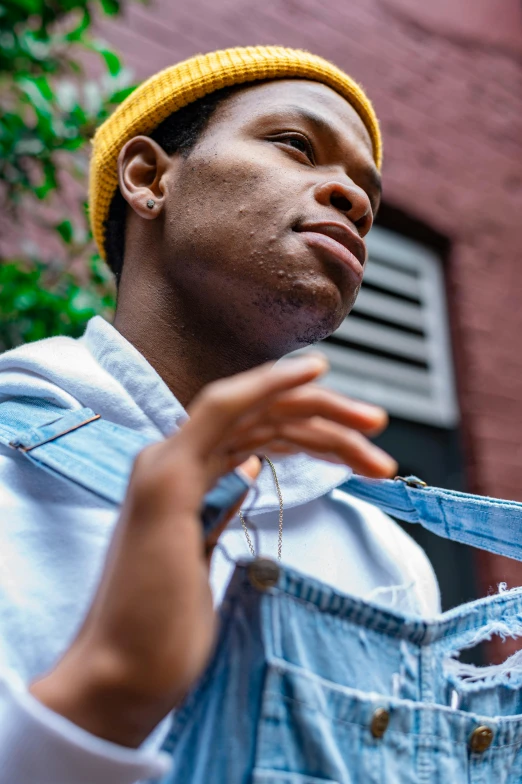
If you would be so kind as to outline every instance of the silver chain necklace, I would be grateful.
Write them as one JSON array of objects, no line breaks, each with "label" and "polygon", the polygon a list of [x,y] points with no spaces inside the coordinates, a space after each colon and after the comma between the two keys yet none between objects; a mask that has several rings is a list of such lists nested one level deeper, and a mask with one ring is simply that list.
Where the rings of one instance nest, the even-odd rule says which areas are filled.
[{"label": "silver chain necklace", "polygon": [[[279,512],[278,535],[278,560],[281,561],[282,551],[283,527],[283,499],[275,468],[271,460],[265,455],[263,456],[271,468],[271,469],[276,487],[279,501]],[[256,556],[255,551],[242,511],[239,509],[239,516],[251,555],[255,558]]]}]

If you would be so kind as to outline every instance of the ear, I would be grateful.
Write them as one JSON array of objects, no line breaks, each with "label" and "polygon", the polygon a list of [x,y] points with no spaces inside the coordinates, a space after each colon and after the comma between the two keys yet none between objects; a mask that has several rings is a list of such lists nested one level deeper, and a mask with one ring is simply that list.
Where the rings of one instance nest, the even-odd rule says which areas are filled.
[{"label": "ear", "polygon": [[145,136],[136,136],[127,142],[120,152],[118,159],[118,176],[120,192],[131,207],[139,216],[145,219],[155,219],[162,212],[165,202],[165,175],[171,163],[171,159],[163,149],[153,140]]}]

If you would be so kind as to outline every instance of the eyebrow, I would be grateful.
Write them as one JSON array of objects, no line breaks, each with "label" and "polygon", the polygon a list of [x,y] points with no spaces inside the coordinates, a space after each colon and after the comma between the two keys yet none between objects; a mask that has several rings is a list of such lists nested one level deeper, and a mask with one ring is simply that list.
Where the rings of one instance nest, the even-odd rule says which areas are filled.
[{"label": "eyebrow", "polygon": [[[337,136],[336,132],[326,120],[320,115],[309,109],[306,109],[301,106],[292,105],[287,108],[295,112],[301,117],[315,127],[319,132],[326,133],[330,135]],[[372,166],[367,166],[364,171],[364,175],[368,180],[371,187],[376,191],[379,198],[382,193],[382,179],[377,169]]]},{"label": "eyebrow", "polygon": [[289,105],[287,108],[299,115],[303,119],[315,126],[318,131],[330,134],[336,135],[329,123],[320,115],[310,110],[297,105]]}]

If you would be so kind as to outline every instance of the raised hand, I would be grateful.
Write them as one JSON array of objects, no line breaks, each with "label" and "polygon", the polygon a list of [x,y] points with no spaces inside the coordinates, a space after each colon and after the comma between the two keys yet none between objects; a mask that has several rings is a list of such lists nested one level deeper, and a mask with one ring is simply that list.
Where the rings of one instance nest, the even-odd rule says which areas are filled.
[{"label": "raised hand", "polygon": [[78,636],[52,672],[35,682],[30,689],[37,699],[91,733],[123,745],[138,746],[169,711],[177,705],[207,665],[215,637],[216,618],[208,581],[209,554],[219,532],[214,533],[211,541],[204,542],[199,514],[203,497],[220,476],[240,465],[254,479],[261,467],[255,453],[280,454],[303,452],[334,462],[350,465],[358,472],[373,477],[388,477],[397,469],[394,461],[366,438],[384,428],[388,419],[381,409],[349,399],[311,383],[328,368],[322,355],[309,356],[269,364],[208,385],[189,406],[190,419],[175,435],[144,450],[137,458],[97,593]]}]

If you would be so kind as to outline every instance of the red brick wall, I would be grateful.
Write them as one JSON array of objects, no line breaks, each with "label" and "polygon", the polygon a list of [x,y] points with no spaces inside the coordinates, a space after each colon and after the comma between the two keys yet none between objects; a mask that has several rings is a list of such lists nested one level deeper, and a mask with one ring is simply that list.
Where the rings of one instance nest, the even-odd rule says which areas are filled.
[{"label": "red brick wall", "polygon": [[[518,0],[447,0],[433,13],[416,0],[327,0],[193,0],[189,3],[156,0],[148,7],[131,5],[124,21],[106,23],[102,33],[121,49],[138,79],[196,52],[234,45],[273,43],[307,48],[341,65],[368,89],[381,119],[385,143],[384,183],[386,200],[448,236],[453,244],[447,277],[452,316],[469,485],[476,492],[522,500],[522,14]],[[522,584],[522,568],[504,559],[480,555],[478,561],[482,592],[504,578],[509,585]]]}]

